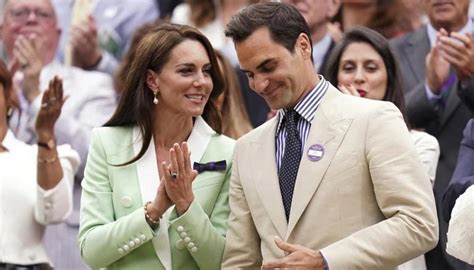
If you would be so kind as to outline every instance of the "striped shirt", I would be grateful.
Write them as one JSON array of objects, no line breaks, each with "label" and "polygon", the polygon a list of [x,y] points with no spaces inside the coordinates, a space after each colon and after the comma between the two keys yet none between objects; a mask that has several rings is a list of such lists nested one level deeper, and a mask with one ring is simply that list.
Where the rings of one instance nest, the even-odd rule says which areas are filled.
[{"label": "striped shirt", "polygon": [[[329,83],[325,80],[323,76],[319,76],[320,82],[302,99],[295,105],[294,109],[300,116],[297,123],[297,129],[301,141],[302,153],[311,127],[311,123],[315,115],[317,109],[329,86]],[[282,159],[284,154],[286,134],[286,129],[282,122],[286,113],[287,109],[281,109],[278,113],[279,118],[278,123],[276,137],[276,158],[278,170],[280,169]]]}]

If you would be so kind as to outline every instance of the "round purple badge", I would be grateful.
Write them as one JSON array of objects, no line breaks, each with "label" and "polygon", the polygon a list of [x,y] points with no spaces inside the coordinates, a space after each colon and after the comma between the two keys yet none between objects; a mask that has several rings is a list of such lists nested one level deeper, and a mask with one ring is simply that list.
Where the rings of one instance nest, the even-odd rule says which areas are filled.
[{"label": "round purple badge", "polygon": [[322,145],[318,144],[314,144],[309,147],[307,154],[310,161],[316,162],[320,160],[321,160],[324,155],[324,149]]}]

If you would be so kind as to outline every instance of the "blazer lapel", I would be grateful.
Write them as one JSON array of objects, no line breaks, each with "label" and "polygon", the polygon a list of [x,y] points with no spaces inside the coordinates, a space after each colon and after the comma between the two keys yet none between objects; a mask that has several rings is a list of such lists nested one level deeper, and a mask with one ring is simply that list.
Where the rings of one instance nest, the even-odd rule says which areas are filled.
[{"label": "blazer lapel", "polygon": [[258,162],[250,162],[250,172],[255,175],[254,180],[257,192],[264,207],[281,238],[284,238],[287,230],[287,224],[279,184],[275,154],[275,137],[277,125],[278,124],[277,117],[276,117],[267,123],[268,127],[261,132],[261,136],[251,143],[251,146],[254,150],[252,155],[258,159]]},{"label": "blazer lapel", "polygon": [[[412,73],[415,74],[417,81],[421,82],[425,80],[426,69],[425,62],[425,58],[427,54],[430,50],[430,45],[426,27],[425,27],[420,31],[416,32],[410,39],[407,46],[404,49],[406,54],[408,58]],[[405,91],[409,91],[412,89],[405,89]]]},{"label": "blazer lapel", "polygon": [[[339,147],[352,122],[352,119],[345,119],[341,117],[340,112],[334,109],[340,107],[336,102],[337,95],[341,94],[334,87],[330,86],[313,120],[310,132],[306,141],[300,165],[293,195],[293,199],[286,236],[287,240],[307,206],[310,202],[318,188],[318,187]],[[311,146],[318,144],[323,147],[324,151],[322,158],[318,161],[311,161],[308,157],[308,151]]]},{"label": "blazer lapel", "polygon": [[457,93],[457,87],[461,87],[459,86],[459,82],[456,78],[456,80],[450,88],[444,111],[442,115],[440,124],[441,128],[445,125],[450,116],[454,111],[461,103],[461,101]]},{"label": "blazer lapel", "polygon": [[[152,139],[148,148],[143,157],[136,162],[138,180],[143,204],[154,199],[160,183],[160,178],[155,151],[154,141]],[[168,225],[167,218],[174,207],[170,207],[165,213],[160,221],[159,231],[155,237],[153,237],[152,241],[156,254],[166,270],[172,270],[171,255],[171,250],[168,233]],[[134,127],[132,137],[133,142],[134,154],[138,154],[142,144],[142,138],[138,127]]]}]

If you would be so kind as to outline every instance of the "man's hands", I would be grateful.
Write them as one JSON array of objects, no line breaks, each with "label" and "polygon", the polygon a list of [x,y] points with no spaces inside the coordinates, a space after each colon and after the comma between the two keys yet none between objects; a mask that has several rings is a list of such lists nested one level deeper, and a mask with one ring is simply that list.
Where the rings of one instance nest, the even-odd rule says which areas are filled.
[{"label": "man's hands", "polygon": [[82,24],[78,26],[72,26],[70,33],[70,39],[72,55],[72,65],[77,66],[84,69],[90,69],[96,66],[100,61],[102,57],[102,53],[98,41],[98,36],[96,23],[93,17],[89,16],[86,21]]},{"label": "man's hands", "polygon": [[278,247],[285,252],[285,257],[280,259],[269,261],[264,264],[261,269],[285,269],[314,270],[324,270],[324,264],[323,259],[320,253],[318,252],[302,246],[294,244],[290,244],[284,241],[278,237],[275,237],[275,242]]},{"label": "man's hands", "polygon": [[23,95],[27,100],[30,103],[40,94],[39,85],[40,74],[43,67],[43,63],[39,51],[37,36],[33,34],[29,36],[19,36],[14,43],[13,58],[10,65],[10,70],[12,74],[19,70],[23,73],[22,88]]},{"label": "man's hands", "polygon": [[454,32],[451,33],[451,37],[449,37],[447,32],[442,28],[439,32],[438,45],[441,50],[442,55],[444,59],[450,63],[453,67],[456,73],[459,80],[463,80],[468,79],[474,75],[474,51],[473,38],[471,34],[462,34]]},{"label": "man's hands", "polygon": [[474,38],[469,34],[462,34],[454,32],[449,36],[446,30],[442,29],[438,32],[436,43],[432,48],[426,59],[426,77],[427,83],[431,90],[435,94],[439,94],[442,86],[448,79],[450,65],[454,69],[459,80],[467,80],[474,76]]}]

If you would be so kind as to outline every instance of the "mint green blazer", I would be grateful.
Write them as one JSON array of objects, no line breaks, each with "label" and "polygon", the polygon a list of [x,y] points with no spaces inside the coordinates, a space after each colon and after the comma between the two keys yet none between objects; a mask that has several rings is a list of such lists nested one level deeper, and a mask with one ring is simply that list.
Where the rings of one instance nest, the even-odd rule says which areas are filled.
[{"label": "mint green blazer", "polygon": [[[153,238],[158,236],[159,228],[154,230],[148,225],[145,219],[137,162],[126,166],[112,166],[131,160],[135,155],[133,144],[137,144],[137,139],[132,135],[133,127],[103,127],[93,130],[90,149],[85,171],[85,177],[82,183],[82,191],[79,239],[82,259],[93,269],[167,269],[155,250]],[[204,163],[212,161],[227,160],[227,170],[200,173],[193,183],[195,199],[186,213],[178,217],[175,210],[170,213],[168,220],[169,226],[168,230],[172,269],[220,269],[221,260],[225,244],[225,237],[229,212],[228,195],[234,140],[211,131],[206,148],[201,145],[203,152],[199,162]],[[195,128],[200,122],[196,121]]]}]

